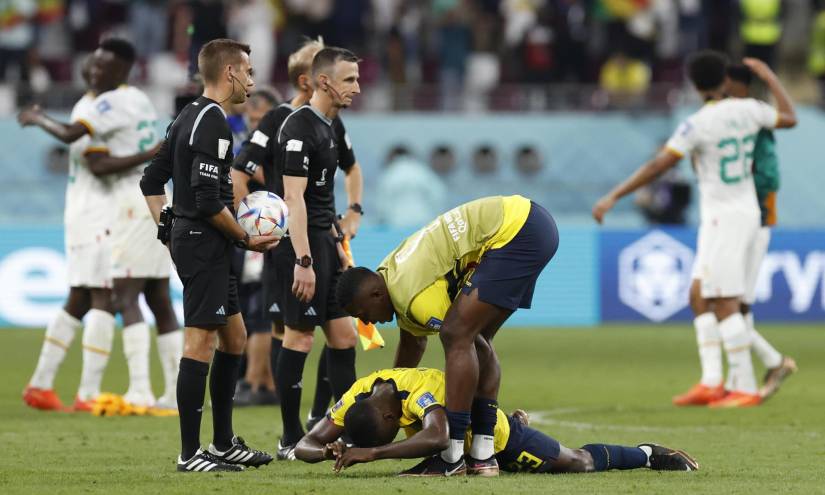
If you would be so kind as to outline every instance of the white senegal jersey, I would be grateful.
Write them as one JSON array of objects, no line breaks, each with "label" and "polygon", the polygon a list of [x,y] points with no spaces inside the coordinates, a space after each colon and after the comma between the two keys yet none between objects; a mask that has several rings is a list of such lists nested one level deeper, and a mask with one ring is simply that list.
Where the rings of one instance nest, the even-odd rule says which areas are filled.
[{"label": "white senegal jersey", "polygon": [[680,125],[667,143],[667,148],[681,156],[691,155],[697,176],[700,196],[700,212],[702,221],[706,221],[713,215],[732,213],[736,214],[759,215],[759,208],[752,175],[753,153],[757,133],[763,128],[774,129],[779,114],[772,106],[753,98],[729,98],[715,102],[709,102]]},{"label": "white senegal jersey", "polygon": [[[87,127],[92,137],[92,146],[106,149],[111,156],[122,157],[134,155],[152,148],[159,142],[159,136],[156,130],[157,113],[149,98],[140,90],[132,86],[124,85],[118,88],[98,95],[86,113],[79,116],[76,120]],[[128,170],[114,175],[114,198],[117,208],[112,212],[119,216],[125,215],[129,218],[144,217],[152,217],[140,190],[139,185],[145,163]]]},{"label": "white senegal jersey", "polygon": [[[64,218],[66,244],[71,246],[80,245],[95,241],[96,237],[104,234],[109,225],[107,212],[111,209],[111,179],[96,177],[88,168],[85,154],[95,150],[94,145],[89,135],[85,135],[69,145],[69,173],[66,194]],[[95,99],[93,93],[87,93],[74,105],[71,115],[71,121],[75,122],[83,116],[92,112]]]}]

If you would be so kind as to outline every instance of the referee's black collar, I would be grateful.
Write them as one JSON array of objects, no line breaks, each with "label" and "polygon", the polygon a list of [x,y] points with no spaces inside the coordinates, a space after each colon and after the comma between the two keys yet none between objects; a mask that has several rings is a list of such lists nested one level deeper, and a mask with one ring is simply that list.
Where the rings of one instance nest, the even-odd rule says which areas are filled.
[{"label": "referee's black collar", "polygon": [[203,95],[202,95],[193,103],[197,106],[200,106],[200,102],[204,104],[203,107],[206,107],[213,103],[221,112],[225,118],[227,117],[226,113],[219,103],[214,100]]},{"label": "referee's black collar", "polygon": [[308,107],[316,116],[329,126],[331,126],[333,121],[310,104],[308,103],[304,105],[304,106]]}]

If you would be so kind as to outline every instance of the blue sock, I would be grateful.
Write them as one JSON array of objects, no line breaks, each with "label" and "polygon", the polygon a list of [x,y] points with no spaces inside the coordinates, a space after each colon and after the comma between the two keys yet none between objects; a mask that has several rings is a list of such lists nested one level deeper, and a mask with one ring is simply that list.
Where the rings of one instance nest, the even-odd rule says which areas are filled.
[{"label": "blue sock", "polygon": [[466,432],[470,423],[471,417],[470,412],[464,411],[451,411],[447,410],[447,415],[448,419],[450,439],[457,440],[464,440]]},{"label": "blue sock", "polygon": [[648,459],[647,455],[644,451],[637,447],[627,447],[614,445],[598,444],[589,444],[581,447],[590,453],[593,458],[595,471],[605,471],[611,469],[620,469],[620,470],[641,468],[646,466]]},{"label": "blue sock", "polygon": [[497,418],[498,405],[497,400],[481,398],[475,398],[473,401],[471,417],[472,419],[472,427],[474,435],[488,435],[493,436]]}]

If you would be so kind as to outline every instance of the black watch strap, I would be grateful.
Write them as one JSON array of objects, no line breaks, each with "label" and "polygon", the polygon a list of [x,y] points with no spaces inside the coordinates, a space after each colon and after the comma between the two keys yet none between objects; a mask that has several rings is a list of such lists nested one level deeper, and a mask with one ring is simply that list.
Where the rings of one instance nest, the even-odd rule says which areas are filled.
[{"label": "black watch strap", "polygon": [[360,203],[352,203],[349,207],[349,209],[361,215],[365,214],[364,213],[363,209]]},{"label": "black watch strap", "polygon": [[249,245],[250,235],[246,232],[243,239],[238,239],[234,241],[235,246],[236,246],[242,249],[246,249]]},{"label": "black watch strap", "polygon": [[295,263],[297,265],[306,268],[312,266],[313,262],[313,258],[308,255],[304,255],[304,256],[296,258]]}]

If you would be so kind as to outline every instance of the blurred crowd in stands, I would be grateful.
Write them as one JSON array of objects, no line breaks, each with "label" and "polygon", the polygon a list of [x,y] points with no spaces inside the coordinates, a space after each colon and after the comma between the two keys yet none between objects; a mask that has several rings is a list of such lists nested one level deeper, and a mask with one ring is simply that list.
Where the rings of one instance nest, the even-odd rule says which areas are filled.
[{"label": "blurred crowd in stands", "polygon": [[[684,56],[699,48],[716,48],[737,57],[746,54],[762,58],[778,69],[804,78],[817,95],[814,81],[825,81],[825,1],[819,0],[192,0],[0,0],[0,73],[4,82],[16,88],[18,103],[61,83],[79,83],[78,62],[104,35],[126,35],[136,43],[141,59],[136,81],[149,85],[174,88],[182,86],[193,71],[192,56],[203,42],[218,37],[230,36],[251,44],[259,82],[281,87],[286,83],[286,56],[306,38],[320,36],[329,44],[348,47],[363,57],[361,76],[365,87],[381,87],[377,105],[391,109],[472,109],[474,96],[484,96],[484,108],[521,109],[525,99],[573,100],[571,106],[598,107],[631,104],[642,95],[656,94],[657,87],[681,86]],[[554,93],[522,91],[524,85],[559,88]],[[596,88],[581,101],[579,87]],[[360,106],[370,108],[366,98]]]}]

